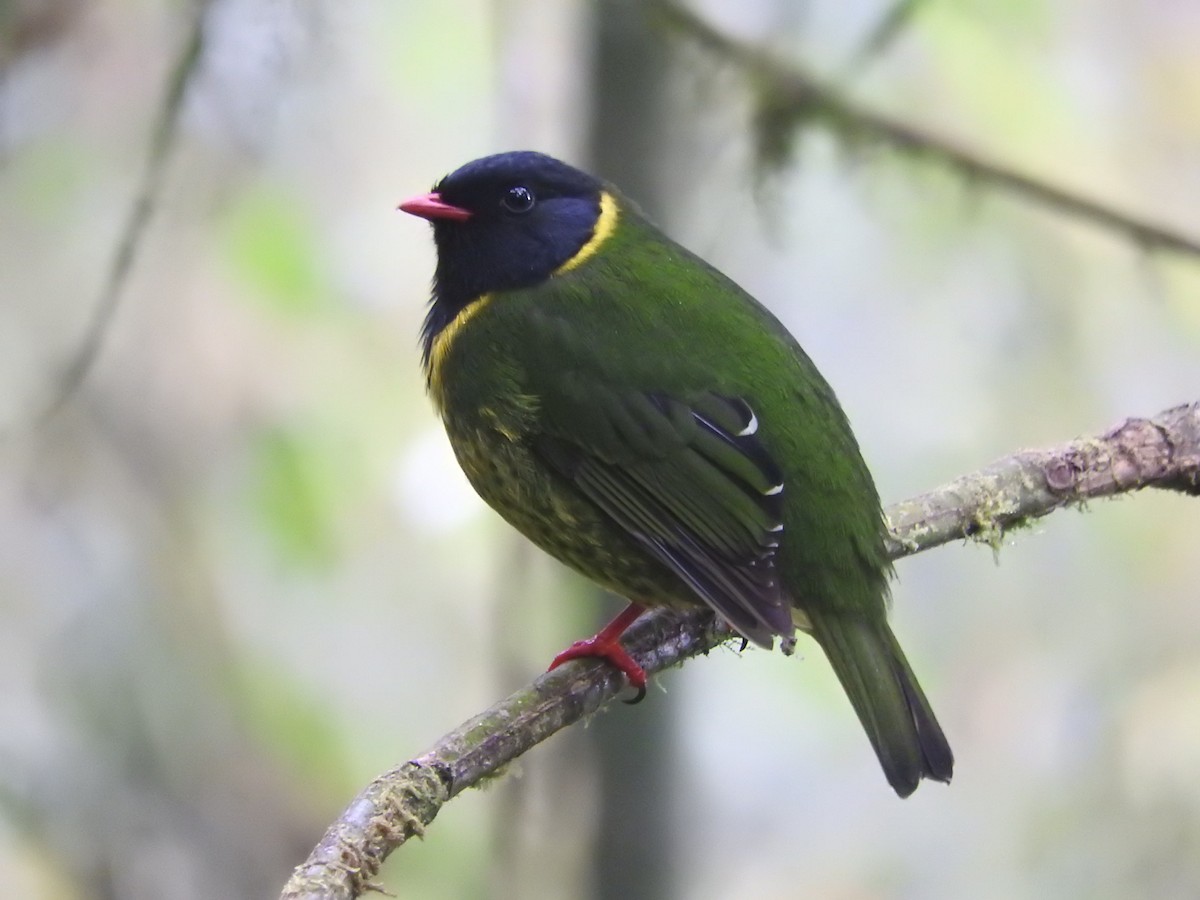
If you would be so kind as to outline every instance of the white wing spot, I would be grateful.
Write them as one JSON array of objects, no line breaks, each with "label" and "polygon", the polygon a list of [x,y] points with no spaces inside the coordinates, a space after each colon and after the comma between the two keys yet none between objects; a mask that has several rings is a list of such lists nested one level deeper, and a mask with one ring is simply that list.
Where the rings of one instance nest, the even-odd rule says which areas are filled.
[{"label": "white wing spot", "polygon": [[735,436],[749,436],[755,434],[758,429],[758,420],[752,409],[750,411],[750,422]]},{"label": "white wing spot", "polygon": [[785,484],[780,483],[762,492],[763,496],[771,496],[780,494],[783,490]]},{"label": "white wing spot", "polygon": [[784,523],[779,523],[767,529],[768,532],[773,533],[781,533],[784,529]]}]

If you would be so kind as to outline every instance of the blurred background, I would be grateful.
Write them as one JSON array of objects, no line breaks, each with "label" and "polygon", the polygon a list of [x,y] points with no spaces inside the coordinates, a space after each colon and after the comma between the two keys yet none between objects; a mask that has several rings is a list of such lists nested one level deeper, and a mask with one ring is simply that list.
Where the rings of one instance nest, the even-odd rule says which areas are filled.
[{"label": "blurred background", "polygon": [[[270,898],[362,784],[533,677],[556,652],[620,608],[529,548],[475,498],[458,470],[423,389],[416,338],[434,262],[428,227],[394,207],[468,159],[504,149],[541,148],[615,179],[680,241],[718,265],[778,313],[837,387],[887,503],[911,496],[1022,447],[1051,444],[1200,397],[1200,264],[869,142],[847,143],[804,121],[776,171],[762,171],[749,84],[632,0],[172,0],[0,0],[0,885],[19,898]],[[894,624],[954,746],[958,762],[953,786],[927,784],[903,803],[892,794],[822,654],[805,642],[798,657],[723,649],[663,676],[640,707],[614,709],[534,750],[491,788],[462,795],[384,868],[383,885],[403,897],[1191,898],[1200,893],[1200,502],[1151,492],[1055,515],[992,549],[954,545],[900,563]],[[1200,7],[1189,0],[909,0],[697,0],[692,7],[720,30],[814,70],[871,108],[1124,210],[1200,235]],[[105,294],[133,215],[132,264]],[[77,390],[64,389],[88,340],[97,354]],[[154,154],[145,219],[133,212]]]}]

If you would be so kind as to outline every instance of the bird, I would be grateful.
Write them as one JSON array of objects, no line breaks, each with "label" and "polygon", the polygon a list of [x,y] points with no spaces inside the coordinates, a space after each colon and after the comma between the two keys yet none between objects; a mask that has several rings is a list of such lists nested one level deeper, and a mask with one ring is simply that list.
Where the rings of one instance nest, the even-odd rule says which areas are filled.
[{"label": "bird", "polygon": [[577,642],[553,659],[552,669],[575,658],[600,657],[618,668],[643,697],[647,674],[620,644],[621,633],[648,607],[709,608],[746,641],[771,649],[776,637],[789,653],[799,628],[823,649],[864,728],[890,786],[904,798],[925,778],[949,783],[954,765],[951,748],[887,620],[892,565],[885,546],[887,527],[875,484],[840,403],[814,363],[780,321],[734,281],[668,237],[613,185],[539,151],[511,151],[470,161],[398,208],[431,223],[437,259],[420,341],[427,388],[461,468],[481,498],[542,550],[630,602],[624,611],[591,639]]}]

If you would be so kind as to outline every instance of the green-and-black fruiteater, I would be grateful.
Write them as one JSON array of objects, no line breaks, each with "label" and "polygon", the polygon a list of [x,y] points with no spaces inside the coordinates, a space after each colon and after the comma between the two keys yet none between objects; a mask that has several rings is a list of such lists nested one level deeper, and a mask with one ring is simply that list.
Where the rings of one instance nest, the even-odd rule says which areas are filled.
[{"label": "green-and-black fruiteater", "polygon": [[617,641],[645,604],[684,607],[705,603],[746,638],[769,649],[776,635],[790,640],[796,627],[810,632],[826,653],[875,749],[889,782],[902,797],[912,793],[922,777],[950,781],[953,761],[948,743],[885,618],[890,566],[878,493],[835,394],[802,349],[774,316],[728,278],[665,236],[612,186],[543,154],[515,151],[470,162],[399,208],[431,221],[438,255],[431,305],[424,326],[424,363],[429,387],[461,466],[483,499],[538,546],[633,603],[612,625],[557,657],[603,656],[642,688],[646,676]]}]

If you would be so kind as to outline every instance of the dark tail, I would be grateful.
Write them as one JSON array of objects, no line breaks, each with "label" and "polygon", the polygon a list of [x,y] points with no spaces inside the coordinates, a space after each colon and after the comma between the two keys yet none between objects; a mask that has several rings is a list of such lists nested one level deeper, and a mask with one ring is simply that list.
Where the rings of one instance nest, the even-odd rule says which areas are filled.
[{"label": "dark tail", "polygon": [[868,736],[891,786],[902,798],[910,795],[923,777],[945,782],[952,780],[953,753],[935,716],[886,620],[881,617],[877,620],[834,614],[810,616],[814,636],[826,653]]}]

